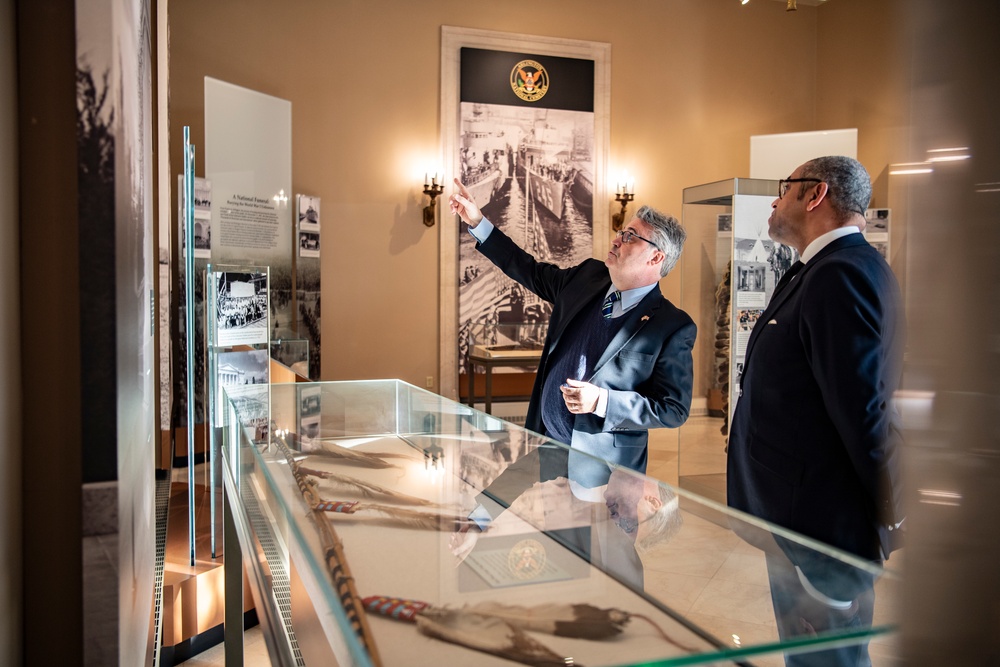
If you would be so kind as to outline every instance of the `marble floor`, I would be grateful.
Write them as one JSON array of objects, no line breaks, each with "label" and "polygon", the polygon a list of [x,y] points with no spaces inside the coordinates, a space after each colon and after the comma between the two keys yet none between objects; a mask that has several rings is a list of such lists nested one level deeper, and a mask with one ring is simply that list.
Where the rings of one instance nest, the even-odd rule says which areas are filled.
[{"label": "marble floor", "polygon": [[[686,512],[683,537],[654,548],[642,555],[647,590],[654,595],[668,596],[678,611],[718,637],[729,637],[737,627],[743,641],[757,641],[776,635],[766,577],[762,553],[744,542],[728,529],[707,518]],[[724,495],[725,440],[720,431],[721,419],[694,416],[679,430],[655,430],[650,433],[648,474],[671,485],[710,497],[720,492]],[[113,558],[114,535],[85,539],[89,571],[96,577],[114,576],[114,571],[99,567],[101,561]],[[247,631],[245,637],[245,666],[260,667],[271,665],[259,626]],[[872,662],[877,667],[891,667],[899,663],[891,639],[877,639],[871,643]],[[225,663],[223,645],[217,645],[180,664],[190,667],[222,667]],[[897,591],[882,585],[880,580],[877,590],[876,621],[895,612]],[[780,656],[754,657],[750,662],[759,667],[779,667],[784,663]],[[95,657],[108,658],[110,647],[94,644],[91,653]],[[889,565],[898,570],[902,558],[895,555]],[[109,664],[101,659],[87,664]]]}]

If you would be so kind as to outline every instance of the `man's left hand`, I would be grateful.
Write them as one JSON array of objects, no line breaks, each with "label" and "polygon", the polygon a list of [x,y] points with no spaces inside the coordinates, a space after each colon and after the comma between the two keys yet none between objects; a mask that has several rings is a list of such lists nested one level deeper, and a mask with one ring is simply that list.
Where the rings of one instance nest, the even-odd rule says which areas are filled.
[{"label": "man's left hand", "polygon": [[574,414],[584,414],[591,413],[596,410],[600,394],[600,388],[593,384],[576,380],[569,379],[560,387],[567,409]]}]

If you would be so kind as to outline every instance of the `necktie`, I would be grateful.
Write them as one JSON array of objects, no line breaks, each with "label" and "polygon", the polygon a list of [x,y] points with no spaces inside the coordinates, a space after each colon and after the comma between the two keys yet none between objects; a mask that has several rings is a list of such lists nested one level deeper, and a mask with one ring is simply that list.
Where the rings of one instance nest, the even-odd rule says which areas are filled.
[{"label": "necktie", "polygon": [[791,280],[803,267],[805,265],[800,261],[796,261],[785,272],[777,284],[771,296],[772,300]]},{"label": "necktie", "polygon": [[613,311],[613,304],[621,299],[621,293],[616,290],[609,293],[602,305],[602,314],[605,319],[610,319]]}]

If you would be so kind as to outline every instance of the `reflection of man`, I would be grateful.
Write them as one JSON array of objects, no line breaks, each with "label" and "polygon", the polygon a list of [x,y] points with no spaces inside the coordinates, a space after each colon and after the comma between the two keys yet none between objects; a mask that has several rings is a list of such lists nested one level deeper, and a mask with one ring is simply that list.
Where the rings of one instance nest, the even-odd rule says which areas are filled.
[{"label": "reflection of man", "polygon": [[[728,505],[879,564],[894,549],[900,521],[899,430],[891,399],[900,379],[902,319],[898,285],[888,264],[860,235],[871,193],[870,176],[855,159],[831,156],[806,162],[780,183],[769,224],[770,238],[797,249],[801,259],[786,272],[749,338],[728,449]],[[779,539],[781,549],[767,556],[772,596],[781,638],[833,629],[871,625],[874,597],[872,576]],[[785,658],[788,665],[868,665],[867,643]]]},{"label": "reflection of man", "polygon": [[[507,467],[477,498],[478,504],[470,517],[484,530],[513,506],[515,513],[525,506],[514,503],[528,494],[536,499],[535,521],[531,516],[521,516],[563,546],[587,560],[622,583],[640,591],[643,587],[643,568],[639,554],[672,537],[677,531],[682,521],[676,497],[670,488],[628,469],[610,466],[604,461],[563,448],[553,449],[543,447],[534,450]],[[451,546],[454,554],[463,560],[472,552],[482,531],[464,525],[452,538]]]},{"label": "reflection of man", "polygon": [[645,476],[641,476],[619,467],[612,472],[603,495],[611,520],[634,542],[639,553],[644,553],[654,546],[671,538],[678,530],[682,521],[677,497],[669,487]]},{"label": "reflection of man", "polygon": [[456,179],[458,192],[451,197],[450,208],[466,222],[477,241],[477,249],[514,280],[554,306],[526,418],[527,428],[609,461],[640,471],[646,470],[648,428],[681,426],[688,417],[692,387],[692,348],[697,330],[692,320],[663,297],[657,283],[677,263],[686,234],[676,220],[643,206],[615,239],[604,263],[591,259],[567,269],[539,262],[483,217],[466,188]]}]

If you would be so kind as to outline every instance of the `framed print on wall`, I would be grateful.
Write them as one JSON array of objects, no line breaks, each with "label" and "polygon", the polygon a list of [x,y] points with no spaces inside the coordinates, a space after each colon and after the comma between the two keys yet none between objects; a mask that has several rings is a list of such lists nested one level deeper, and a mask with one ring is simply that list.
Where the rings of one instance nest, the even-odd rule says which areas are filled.
[{"label": "framed print on wall", "polygon": [[[442,142],[447,173],[446,195],[450,195],[452,176],[460,178],[489,219],[540,260],[567,267],[591,257],[603,257],[608,248],[609,209],[605,202],[610,100],[610,44],[442,26]],[[550,306],[508,279],[474,250],[475,245],[464,224],[456,216],[442,221],[440,243],[440,393],[457,401],[459,373],[463,372],[469,331],[475,323],[546,323]]]}]

